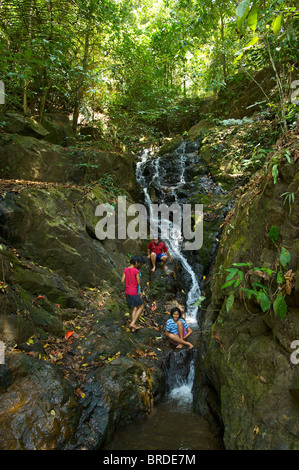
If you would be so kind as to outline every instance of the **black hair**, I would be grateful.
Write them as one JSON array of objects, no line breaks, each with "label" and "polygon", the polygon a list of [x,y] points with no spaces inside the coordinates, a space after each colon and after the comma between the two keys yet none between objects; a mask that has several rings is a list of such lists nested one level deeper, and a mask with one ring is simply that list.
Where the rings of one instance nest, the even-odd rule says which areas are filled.
[{"label": "black hair", "polygon": [[178,307],[174,307],[174,309],[173,307],[170,313],[172,317],[173,315],[176,311],[179,313],[179,317],[181,317],[182,313],[180,309]]},{"label": "black hair", "polygon": [[145,263],[145,259],[141,256],[136,255],[131,258],[130,263],[131,264],[135,265],[137,262],[140,263],[144,264]]}]

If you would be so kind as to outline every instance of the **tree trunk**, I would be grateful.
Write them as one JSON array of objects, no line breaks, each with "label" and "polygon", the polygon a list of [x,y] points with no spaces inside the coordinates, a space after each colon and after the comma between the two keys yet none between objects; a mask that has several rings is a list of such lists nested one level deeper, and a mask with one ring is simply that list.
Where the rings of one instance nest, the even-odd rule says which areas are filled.
[{"label": "tree trunk", "polygon": [[84,51],[84,55],[82,63],[82,71],[79,77],[76,92],[75,102],[73,116],[73,123],[72,125],[74,134],[78,133],[77,132],[78,119],[80,110],[80,107],[83,95],[83,87],[84,83],[85,75],[87,68],[88,60],[89,48],[90,28],[86,31]]},{"label": "tree trunk", "polygon": [[[25,79],[24,85],[23,96],[23,112],[25,117],[28,113],[28,86],[31,80]],[[31,45],[32,31],[32,25],[33,5],[33,0],[31,0],[29,9],[28,26],[28,33],[30,45]]]},{"label": "tree trunk", "polygon": [[223,16],[221,12],[220,13],[220,26],[221,42],[221,46],[222,51],[221,53],[222,57],[222,61],[223,77],[225,81],[227,77],[226,54],[225,56],[225,44],[224,29],[224,25]]}]

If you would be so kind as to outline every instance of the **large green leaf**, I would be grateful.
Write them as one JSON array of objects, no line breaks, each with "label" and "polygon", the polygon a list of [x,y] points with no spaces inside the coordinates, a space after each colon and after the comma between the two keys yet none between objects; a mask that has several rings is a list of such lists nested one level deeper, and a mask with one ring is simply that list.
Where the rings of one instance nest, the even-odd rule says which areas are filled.
[{"label": "large green leaf", "polygon": [[281,29],[282,24],[283,20],[283,15],[278,15],[280,16],[276,17],[272,23],[272,29],[275,35],[278,35]]},{"label": "large green leaf", "polygon": [[260,305],[263,311],[264,312],[270,309],[271,305],[271,302],[267,294],[263,293],[262,294],[260,300]]},{"label": "large green leaf", "polygon": [[234,283],[235,281],[235,279],[232,279],[226,282],[226,283],[222,285],[221,289],[224,289],[228,287]]},{"label": "large green leaf", "polygon": [[237,25],[239,29],[240,29],[249,11],[249,9],[251,1],[249,0],[244,0],[240,2],[236,9],[237,21]]},{"label": "large green leaf", "polygon": [[286,315],[287,310],[287,306],[282,293],[280,291],[280,293],[277,297],[273,303],[273,308],[275,316],[279,315],[282,318],[280,319],[284,319]]},{"label": "large green leaf", "polygon": [[257,9],[253,9],[249,14],[247,20],[248,25],[254,32],[257,26],[257,15],[258,11]]},{"label": "large green leaf", "polygon": [[269,236],[271,240],[273,243],[276,242],[276,241],[278,237],[279,231],[277,226],[275,225],[271,226],[271,227],[269,231]]},{"label": "large green leaf", "polygon": [[228,313],[231,308],[234,302],[234,295],[235,294],[231,293],[228,298],[226,304],[226,310]]},{"label": "large green leaf", "polygon": [[279,259],[282,266],[285,267],[290,261],[291,257],[289,252],[286,248],[282,247],[281,246],[281,250]]}]

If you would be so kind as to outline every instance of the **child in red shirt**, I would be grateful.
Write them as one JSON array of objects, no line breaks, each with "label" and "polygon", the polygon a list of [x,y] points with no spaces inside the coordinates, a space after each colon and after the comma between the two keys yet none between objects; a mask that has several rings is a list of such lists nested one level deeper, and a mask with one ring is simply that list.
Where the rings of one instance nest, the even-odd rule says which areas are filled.
[{"label": "child in red shirt", "polygon": [[153,269],[152,267],[152,272],[154,272],[156,268],[156,263],[161,261],[163,263],[162,266],[162,270],[166,269],[166,263],[169,256],[170,261],[172,261],[172,258],[166,246],[163,242],[158,239],[155,239],[149,243],[147,249],[148,253],[146,258],[150,258],[152,263]]},{"label": "child in red shirt", "polygon": [[125,292],[128,306],[133,308],[131,316],[131,322],[129,326],[134,333],[138,329],[143,327],[135,324],[143,310],[144,306],[143,302],[139,293],[138,292],[138,288],[140,285],[140,276],[138,268],[140,267],[140,263],[139,258],[136,256],[131,259],[129,267],[125,268],[121,281],[125,283]]}]

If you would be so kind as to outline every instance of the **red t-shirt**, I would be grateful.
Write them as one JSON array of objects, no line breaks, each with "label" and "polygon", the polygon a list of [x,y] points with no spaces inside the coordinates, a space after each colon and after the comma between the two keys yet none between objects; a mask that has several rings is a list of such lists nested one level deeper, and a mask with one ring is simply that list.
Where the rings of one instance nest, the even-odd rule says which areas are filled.
[{"label": "red t-shirt", "polygon": [[147,248],[152,252],[158,255],[168,251],[166,245],[162,242],[158,242],[160,243],[156,244],[152,241],[153,242],[150,242]]},{"label": "red t-shirt", "polygon": [[132,268],[128,267],[124,270],[125,276],[125,294],[128,295],[138,295],[138,285],[136,276],[139,274],[139,270],[136,268]]}]

